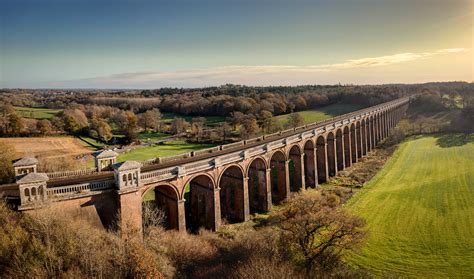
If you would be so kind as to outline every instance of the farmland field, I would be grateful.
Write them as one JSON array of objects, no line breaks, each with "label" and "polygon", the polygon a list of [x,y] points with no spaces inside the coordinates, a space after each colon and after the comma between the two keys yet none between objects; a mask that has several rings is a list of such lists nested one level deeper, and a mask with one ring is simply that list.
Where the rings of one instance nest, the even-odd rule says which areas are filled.
[{"label": "farmland field", "polygon": [[36,137],[28,138],[24,137],[12,138],[0,138],[0,142],[3,142],[13,146],[18,154],[18,156],[31,156],[52,157],[71,156],[91,153],[91,150],[85,147],[77,138],[66,136],[62,136],[60,137]]},{"label": "farmland field", "polygon": [[434,278],[432,277],[449,277],[474,278],[474,137],[462,135],[444,135],[440,136],[427,136],[410,139],[403,143],[379,174],[375,177],[347,203],[348,210],[366,219],[369,232],[368,242],[359,255],[352,255],[348,260],[351,264],[363,267],[383,277],[390,276]]},{"label": "farmland field", "polygon": [[178,155],[184,153],[201,149],[208,148],[215,146],[211,144],[203,144],[187,143],[184,141],[177,141],[170,141],[163,144],[146,147],[141,147],[120,155],[119,154],[118,160],[119,162],[130,160],[145,160],[154,158],[158,157]]},{"label": "farmland field", "polygon": [[22,107],[15,107],[16,112],[22,117],[26,118],[41,119],[50,119],[54,117],[57,114],[63,110],[57,109],[40,108]]},{"label": "farmland field", "polygon": [[[335,116],[351,112],[361,109],[361,107],[357,105],[349,104],[334,104],[312,110],[301,111],[297,112],[303,117],[305,124],[311,123],[324,120]],[[275,117],[280,124],[284,125],[287,121],[288,114],[280,115]]]}]

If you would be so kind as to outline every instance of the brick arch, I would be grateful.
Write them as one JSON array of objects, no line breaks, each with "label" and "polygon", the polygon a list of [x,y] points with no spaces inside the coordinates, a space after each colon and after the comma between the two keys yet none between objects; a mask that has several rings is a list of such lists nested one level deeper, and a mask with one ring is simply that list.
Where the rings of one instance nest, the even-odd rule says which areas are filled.
[{"label": "brick arch", "polygon": [[361,137],[362,155],[366,155],[367,153],[367,127],[366,129],[367,123],[366,118],[364,118],[360,121],[361,123]]},{"label": "brick arch", "polygon": [[269,160],[271,172],[270,175],[271,195],[273,203],[279,203],[285,199],[289,193],[289,185],[287,169],[288,169],[287,162],[288,158],[283,150],[280,150],[273,152]]},{"label": "brick arch", "polygon": [[361,121],[356,121],[355,124],[356,133],[356,137],[357,153],[356,152],[357,158],[361,158],[363,156],[362,143],[362,132]]},{"label": "brick arch", "polygon": [[217,189],[218,185],[215,180],[211,175],[206,172],[202,172],[194,174],[193,175],[189,177],[183,185],[184,185],[184,187],[191,182],[191,181],[199,176],[205,176],[209,178],[212,182],[214,186],[214,189]]},{"label": "brick arch", "polygon": [[[198,174],[191,176],[183,186],[190,185],[189,198],[185,200],[186,223],[189,230],[196,232],[202,227],[212,230],[216,230],[220,224],[220,209],[219,194],[216,190],[218,186],[212,176],[206,173],[198,173]],[[209,186],[200,184],[199,182],[207,183],[211,183],[210,188]],[[200,179],[205,181],[195,181]]]},{"label": "brick arch", "polygon": [[303,146],[304,154],[304,162],[305,186],[306,188],[311,187],[315,188],[317,184],[316,167],[316,158],[315,149],[316,145],[312,139],[309,139],[304,142]]},{"label": "brick arch", "polygon": [[302,155],[304,154],[304,150],[301,148],[300,144],[293,144],[288,150],[288,157],[289,161],[288,172],[290,183],[290,191],[295,192],[300,191],[303,186],[304,181],[303,180],[303,172]]},{"label": "brick arch", "polygon": [[[147,204],[154,208],[158,209],[162,211],[164,215],[164,226],[168,229],[172,229],[179,230],[179,216],[178,205],[180,198],[179,192],[175,186],[170,183],[163,182],[165,183],[160,183],[152,184],[145,189],[141,194],[142,206]],[[146,194],[153,190],[154,192],[154,200],[145,201],[144,199]]]},{"label": "brick arch", "polygon": [[298,149],[298,151],[301,155],[303,153],[303,149],[300,143],[296,143],[291,145],[287,148],[286,149],[286,157],[288,161],[290,158],[290,151],[295,147],[299,148]]},{"label": "brick arch", "polygon": [[351,142],[350,125],[346,125],[342,127],[342,131],[344,136],[343,142],[344,148],[344,165],[346,168],[351,166],[352,165],[351,154]]},{"label": "brick arch", "polygon": [[270,198],[268,194],[267,185],[271,182],[267,180],[270,178],[267,176],[267,171],[270,167],[269,168],[269,164],[265,158],[261,156],[256,156],[248,163],[246,177],[248,177],[248,189],[249,209],[249,213],[252,214],[259,212],[265,212],[269,210],[271,205],[271,195]]},{"label": "brick arch", "polygon": [[239,164],[232,164],[223,169],[218,179],[219,195],[221,215],[221,218],[226,220],[227,222],[232,223],[245,221],[245,203],[244,199],[246,198],[244,181],[245,177],[244,169]]},{"label": "brick arch", "polygon": [[167,182],[158,182],[156,183],[148,184],[147,186],[140,189],[141,191],[141,198],[143,199],[145,194],[150,190],[157,187],[163,186],[167,186],[173,189],[174,192],[179,199],[182,199],[182,194],[179,190],[178,187],[171,183]]},{"label": "brick arch", "polygon": [[[247,176],[247,172],[248,168],[249,167],[245,168],[240,164],[237,164],[233,163],[228,165],[227,165],[219,172],[217,181],[216,185],[219,185],[221,182],[222,177],[226,170],[227,170],[232,167],[236,167],[240,169],[244,178],[245,177]],[[253,162],[253,159],[252,160]]]},{"label": "brick arch", "polygon": [[336,137],[334,133],[331,131],[326,134],[326,143],[327,143],[326,147],[326,151],[328,175],[331,176],[335,176],[337,173],[337,168],[336,149],[335,145],[336,141]]},{"label": "brick arch", "polygon": [[283,154],[285,160],[288,160],[287,153],[284,149],[276,149],[274,150],[270,153],[268,154],[268,158],[267,160],[269,164],[271,160],[274,155],[279,152]]},{"label": "brick arch", "polygon": [[344,159],[344,152],[343,133],[343,129],[339,128],[337,128],[335,132],[335,136],[336,156],[336,167],[338,171],[342,170],[345,168]]},{"label": "brick arch", "polygon": [[[262,156],[258,155],[259,156],[252,157],[249,162],[247,166],[245,168],[245,173],[244,173],[246,177],[249,177],[249,171],[252,164],[255,160],[260,159],[262,160],[265,166],[265,168],[268,168],[269,164],[267,158],[266,158]],[[271,159],[271,156],[270,157]]]},{"label": "brick arch", "polygon": [[321,135],[318,135],[316,139],[316,145],[317,149],[316,153],[316,158],[318,178],[318,183],[322,183],[327,181],[328,180],[327,169],[327,163],[326,144],[326,140],[325,136]]}]

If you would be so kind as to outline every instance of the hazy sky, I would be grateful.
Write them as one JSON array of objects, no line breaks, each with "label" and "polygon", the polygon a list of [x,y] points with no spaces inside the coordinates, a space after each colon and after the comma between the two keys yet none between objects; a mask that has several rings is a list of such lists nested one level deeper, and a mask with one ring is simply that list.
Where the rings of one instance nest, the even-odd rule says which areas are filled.
[{"label": "hazy sky", "polygon": [[285,1],[273,0],[175,0],[171,1],[119,0],[110,1],[92,0],[0,0],[0,87],[126,88],[195,87],[230,83],[254,85],[334,84],[339,83],[369,84],[458,80],[473,81],[474,9],[473,0],[289,0]]}]

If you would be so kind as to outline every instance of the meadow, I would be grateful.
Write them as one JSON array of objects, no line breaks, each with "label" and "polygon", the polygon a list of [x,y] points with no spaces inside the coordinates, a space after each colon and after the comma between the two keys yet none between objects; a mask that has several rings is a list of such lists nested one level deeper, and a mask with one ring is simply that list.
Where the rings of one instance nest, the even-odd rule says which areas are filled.
[{"label": "meadow", "polygon": [[[302,116],[304,120],[304,124],[307,124],[324,120],[339,115],[352,112],[363,108],[359,106],[351,104],[334,104],[312,110],[299,111],[298,113]],[[288,113],[283,115],[275,116],[275,118],[280,124],[284,126],[287,121]]]},{"label": "meadow", "polygon": [[462,135],[442,135],[411,138],[403,143],[384,167],[370,182],[347,203],[346,207],[353,213],[366,219],[369,232],[368,242],[360,254],[355,254],[347,259],[350,264],[363,267],[382,277],[390,276],[436,278],[443,277],[473,278],[474,272],[474,137]]},{"label": "meadow", "polygon": [[53,109],[43,108],[23,107],[15,107],[16,112],[22,117],[26,118],[39,119],[50,119],[52,118],[60,112],[63,110],[59,109]]}]

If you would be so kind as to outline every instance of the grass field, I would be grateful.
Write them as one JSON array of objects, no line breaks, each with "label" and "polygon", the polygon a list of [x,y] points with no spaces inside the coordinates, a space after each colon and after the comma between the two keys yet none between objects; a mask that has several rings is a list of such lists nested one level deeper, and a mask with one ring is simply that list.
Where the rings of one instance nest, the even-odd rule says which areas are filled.
[{"label": "grass field", "polygon": [[456,135],[418,137],[404,142],[382,170],[357,194],[347,204],[349,210],[366,219],[370,235],[367,244],[360,255],[353,255],[347,260],[352,264],[363,267],[383,277],[390,276],[434,278],[444,277],[473,278],[474,272],[474,138]]},{"label": "grass field", "polygon": [[149,132],[143,132],[138,135],[138,139],[139,139],[142,141],[156,141],[165,139],[171,137],[171,135],[163,133],[157,132],[153,132],[147,131]]},{"label": "grass field", "polygon": [[54,117],[57,114],[63,110],[57,109],[38,108],[22,107],[15,107],[16,112],[22,117],[26,118],[41,119],[50,119]]},{"label": "grass field", "polygon": [[[173,119],[177,117],[184,118],[186,121],[191,122],[192,118],[196,118],[200,116],[189,116],[181,115],[173,113],[163,113],[162,116],[162,121],[165,123],[171,123]],[[221,116],[203,116],[206,120],[205,124],[208,126],[214,126],[220,123],[225,122],[225,117]]]},{"label": "grass field", "polygon": [[[309,110],[297,112],[304,118],[305,125],[311,123],[324,120],[335,116],[351,112],[361,109],[361,107],[357,105],[349,104],[333,104],[313,110]],[[280,124],[284,125],[287,121],[288,114],[280,115],[275,117]]]},{"label": "grass field", "polygon": [[84,146],[79,139],[68,136],[61,136],[59,137],[37,137],[27,138],[23,137],[11,138],[0,138],[0,142],[3,142],[13,146],[18,154],[18,156],[35,156],[52,157],[71,156],[91,153],[91,150]]},{"label": "grass field", "polygon": [[208,148],[215,146],[211,144],[199,144],[187,143],[184,141],[177,141],[170,141],[163,144],[148,147],[144,147],[138,148],[126,153],[122,154],[118,157],[118,161],[137,160],[145,160],[165,156],[171,156],[180,154],[201,149]]}]

